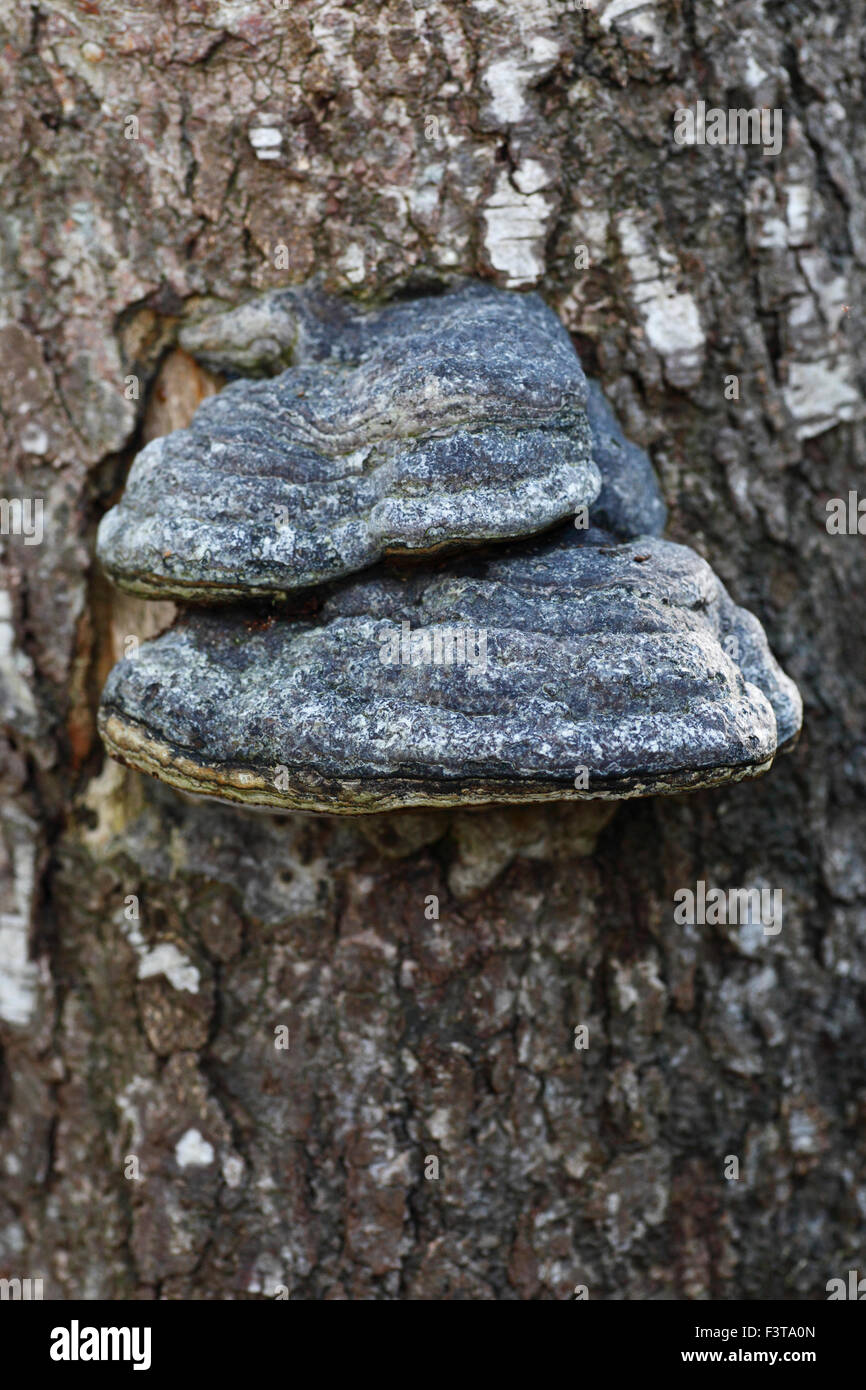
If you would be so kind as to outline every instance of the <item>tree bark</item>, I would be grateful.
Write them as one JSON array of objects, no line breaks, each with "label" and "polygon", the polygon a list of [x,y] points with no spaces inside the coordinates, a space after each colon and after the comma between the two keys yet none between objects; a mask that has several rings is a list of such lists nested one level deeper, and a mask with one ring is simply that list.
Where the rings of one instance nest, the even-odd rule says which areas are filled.
[{"label": "tree bark", "polygon": [[[862,487],[866,223],[861,0],[832,7],[747,0],[729,5],[373,0],[353,4],[225,0],[2,4],[0,490],[5,498],[44,498],[44,540],[8,535],[0,611],[4,726],[0,986],[0,1277],[42,1277],[49,1298],[558,1299],[824,1299],[826,1283],[862,1261],[866,1171],[863,992],[866,979],[864,536],[828,534],[826,501]],[[91,562],[94,531],[142,441],[178,426],[220,381],[175,347],[180,326],[202,310],[310,277],[359,300],[412,290],[459,273],[540,291],[571,330],[586,369],[601,378],[629,435],[651,451],[672,513],[667,535],[697,548],[760,621],[807,704],[804,738],[763,780],[716,791],[623,804],[593,842],[571,807],[346,818],[259,814],[192,800],[104,761],[93,723],[100,685],[127,639],[158,631],[172,610],[116,596]],[[674,923],[674,892],[698,883],[783,890],[783,930]],[[783,148],[676,144],[674,112],[696,104],[783,112]]]}]

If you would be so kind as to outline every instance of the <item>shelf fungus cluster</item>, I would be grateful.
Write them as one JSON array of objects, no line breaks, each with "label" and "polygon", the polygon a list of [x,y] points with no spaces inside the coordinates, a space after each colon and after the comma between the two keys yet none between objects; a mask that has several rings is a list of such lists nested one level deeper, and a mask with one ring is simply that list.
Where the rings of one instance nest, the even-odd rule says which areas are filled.
[{"label": "shelf fungus cluster", "polygon": [[187,791],[263,806],[352,813],[407,807],[625,797],[689,789],[759,775],[798,733],[802,711],[797,689],[775,662],[757,619],[735,605],[709,566],[688,548],[662,540],[666,513],[648,457],[624,437],[598,385],[587,382],[566,331],[539,298],[472,283],[363,314],[313,290],[285,290],[188,329],[184,344],[209,364],[242,375],[200,407],[190,427],[149,443],[133,464],[124,496],[99,527],[99,557],[115,583],[134,594],[188,603],[173,627],[113,668],[103,693],[99,728],[112,756]]}]

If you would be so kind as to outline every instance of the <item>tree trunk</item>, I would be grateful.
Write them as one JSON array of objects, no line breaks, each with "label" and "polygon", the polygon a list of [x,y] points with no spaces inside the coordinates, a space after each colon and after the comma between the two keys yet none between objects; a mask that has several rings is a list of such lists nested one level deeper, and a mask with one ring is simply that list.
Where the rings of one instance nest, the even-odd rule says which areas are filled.
[{"label": "tree trunk", "polygon": [[[724,6],[551,0],[312,3],[43,0],[2,7],[0,428],[2,496],[44,500],[44,538],[8,535],[0,616],[5,730],[0,974],[0,1277],[41,1278],[50,1298],[566,1299],[824,1299],[827,1281],[862,1261],[866,1174],[863,990],[866,983],[864,536],[828,533],[826,502],[861,486],[866,163],[861,138],[863,0],[832,7],[747,0]],[[349,818],[257,813],[195,801],[103,760],[93,721],[101,682],[126,643],[163,627],[172,610],[116,596],[91,562],[94,531],[142,441],[180,425],[218,381],[176,347],[179,328],[203,309],[316,276],[330,290],[363,299],[411,290],[462,273],[541,292],[570,328],[586,369],[601,379],[629,435],[651,451],[672,513],[667,535],[697,548],[760,621],[807,704],[802,742],[758,783],[623,804],[593,842],[570,806]],[[783,930],[674,922],[674,893],[698,883],[783,890]],[[675,113],[697,104],[783,112],[783,146],[677,144]]]}]

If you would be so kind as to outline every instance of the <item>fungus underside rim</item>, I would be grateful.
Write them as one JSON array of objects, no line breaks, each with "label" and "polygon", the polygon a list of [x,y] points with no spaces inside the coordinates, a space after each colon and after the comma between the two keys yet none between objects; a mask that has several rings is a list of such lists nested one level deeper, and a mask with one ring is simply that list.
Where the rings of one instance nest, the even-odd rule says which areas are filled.
[{"label": "fungus underside rim", "polygon": [[127,766],[154,777],[182,791],[248,805],[329,813],[364,814],[393,809],[554,801],[620,800],[692,791],[757,778],[770,770],[780,749],[761,762],[718,765],[652,778],[624,777],[603,779],[591,792],[575,788],[566,774],[560,784],[554,779],[447,778],[432,776],[326,777],[310,768],[291,768],[293,786],[281,792],[257,770],[231,765],[218,769],[199,760],[190,751],[179,755],[169,744],[148,734],[139,723],[122,719],[115,712],[103,712],[99,720],[100,734],[110,755]]}]

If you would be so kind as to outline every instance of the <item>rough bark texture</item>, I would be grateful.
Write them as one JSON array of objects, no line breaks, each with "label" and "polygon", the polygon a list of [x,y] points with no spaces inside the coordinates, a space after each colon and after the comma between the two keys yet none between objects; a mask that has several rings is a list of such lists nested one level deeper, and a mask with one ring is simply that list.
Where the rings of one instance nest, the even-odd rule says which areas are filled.
[{"label": "rough bark texture", "polygon": [[[583,1285],[592,1299],[824,1298],[826,1282],[862,1262],[866,1175],[863,993],[866,982],[864,536],[827,534],[824,503],[862,484],[863,291],[866,248],[862,3],[642,4],[309,2],[2,0],[0,485],[4,498],[45,498],[43,544],[8,536],[1,626],[6,722],[0,939],[0,1277],[44,1277],[46,1296],[132,1298],[569,1298]],[[539,290],[559,313],[632,438],[652,452],[672,512],[668,534],[705,554],[739,603],[754,610],[807,702],[800,748],[760,783],[624,805],[592,841],[571,807],[376,817],[362,823],[203,805],[103,762],[93,720],[100,683],[126,642],[162,627],[171,609],[113,595],[91,562],[94,531],[142,441],[187,423],[197,401],[221,383],[174,346],[194,313],[311,276],[358,299],[410,290],[457,272]],[[674,110],[695,103],[784,110],[783,151],[674,144]],[[675,924],[673,893],[697,883],[782,889],[783,930]]]}]

